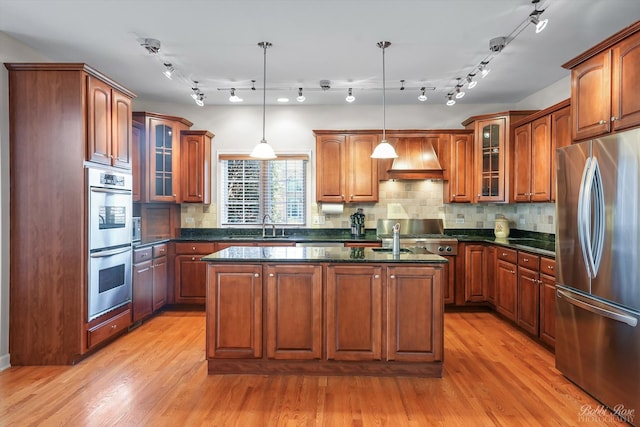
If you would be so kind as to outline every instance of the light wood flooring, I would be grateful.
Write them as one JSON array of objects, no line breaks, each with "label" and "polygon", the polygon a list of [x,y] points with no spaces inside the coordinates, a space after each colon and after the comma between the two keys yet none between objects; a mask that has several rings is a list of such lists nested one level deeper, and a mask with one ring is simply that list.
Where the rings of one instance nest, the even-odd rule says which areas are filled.
[{"label": "light wood flooring", "polygon": [[381,426],[550,426],[623,425],[607,413],[586,418],[580,415],[583,407],[597,409],[598,403],[567,380],[554,367],[553,354],[492,313],[446,313],[445,318],[445,355],[443,379],[370,377],[225,375],[207,375],[204,313],[192,311],[165,311],[75,366],[33,367],[12,367],[0,373],[0,426]]}]

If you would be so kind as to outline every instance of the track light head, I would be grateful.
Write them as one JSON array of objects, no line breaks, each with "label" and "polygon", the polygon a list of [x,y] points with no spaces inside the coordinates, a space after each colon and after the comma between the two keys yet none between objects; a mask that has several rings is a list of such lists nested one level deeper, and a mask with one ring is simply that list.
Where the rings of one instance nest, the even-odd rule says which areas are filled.
[{"label": "track light head", "polygon": [[303,94],[303,90],[304,89],[300,88],[298,90],[298,97],[296,98],[297,102],[299,102],[301,103],[305,101],[306,99],[306,98]]},{"label": "track light head", "polygon": [[352,88],[349,88],[348,90],[348,94],[346,98],[344,99],[348,102],[351,103],[355,101],[355,98],[352,93]]},{"label": "track light head", "polygon": [[425,87],[421,87],[420,92],[421,90],[420,96],[419,94],[418,99],[420,102],[424,102],[427,101],[427,97],[425,93],[426,88]]},{"label": "track light head", "polygon": [[446,103],[447,106],[451,106],[455,105],[456,101],[453,99],[453,95],[454,94],[450,93],[447,95],[447,99],[448,99]]}]

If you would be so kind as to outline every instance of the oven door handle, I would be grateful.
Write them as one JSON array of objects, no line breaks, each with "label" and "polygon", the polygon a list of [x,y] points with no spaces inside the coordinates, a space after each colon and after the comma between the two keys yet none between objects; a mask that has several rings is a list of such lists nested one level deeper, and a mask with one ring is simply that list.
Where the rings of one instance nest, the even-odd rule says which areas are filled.
[{"label": "oven door handle", "polygon": [[93,192],[104,193],[113,194],[117,194],[130,195],[133,193],[129,190],[114,189],[108,188],[92,187],[89,189]]},{"label": "oven door handle", "polygon": [[92,258],[99,258],[111,256],[126,252],[127,251],[131,251],[131,248],[132,247],[128,246],[123,248],[118,248],[110,250],[97,252],[95,253],[91,253],[90,256]]}]

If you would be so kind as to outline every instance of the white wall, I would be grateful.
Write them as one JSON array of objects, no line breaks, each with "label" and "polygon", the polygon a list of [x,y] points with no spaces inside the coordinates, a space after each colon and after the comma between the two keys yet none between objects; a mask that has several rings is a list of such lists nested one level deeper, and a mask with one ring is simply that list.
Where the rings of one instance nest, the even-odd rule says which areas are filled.
[{"label": "white wall", "polygon": [[[266,139],[278,150],[310,151],[315,147],[312,129],[380,129],[382,125],[382,106],[360,106],[356,104],[326,107],[302,105],[280,106],[267,106]],[[249,151],[260,140],[262,132],[262,107],[240,106],[198,107],[190,103],[180,105],[156,103],[137,98],[134,102],[134,109],[138,111],[150,111],[184,117],[194,123],[193,129],[205,129],[214,132],[214,150]],[[568,77],[514,105],[459,103],[452,107],[436,105],[387,106],[387,129],[451,129],[462,128],[460,123],[470,116],[512,109],[542,109],[569,97],[570,87]],[[8,336],[9,332],[9,145],[7,69],[0,66],[0,243],[0,370],[9,366]],[[32,62],[49,60],[36,51],[0,32],[0,62]],[[456,215],[468,209],[475,210],[475,206],[456,206]],[[218,176],[214,169],[213,177]],[[137,89],[131,86],[133,93]]]},{"label": "white wall", "polygon": [[[0,69],[0,201],[1,205],[0,212],[0,370],[9,367],[9,240],[9,183],[9,122],[8,99],[8,71],[3,65]],[[45,57],[23,44],[18,42],[4,33],[0,32],[0,63],[11,62],[38,62],[47,61]]]}]

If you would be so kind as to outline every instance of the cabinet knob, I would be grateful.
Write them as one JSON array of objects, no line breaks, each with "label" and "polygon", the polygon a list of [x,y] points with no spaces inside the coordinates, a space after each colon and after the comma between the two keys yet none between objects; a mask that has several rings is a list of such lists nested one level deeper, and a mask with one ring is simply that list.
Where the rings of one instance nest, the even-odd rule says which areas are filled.
[{"label": "cabinet knob", "polygon": [[254,273],[254,277],[259,277],[259,274],[258,273]]},{"label": "cabinet knob", "polygon": [[537,280],[538,284],[542,284],[542,281],[541,280]]},{"label": "cabinet knob", "polygon": [[195,251],[196,249],[196,247],[192,247],[192,250]]},{"label": "cabinet knob", "polygon": [[111,325],[112,330],[113,329],[116,329],[117,327],[117,325],[113,324],[115,325]]},{"label": "cabinet knob", "polygon": [[515,270],[511,270],[511,274],[515,274]]},{"label": "cabinet knob", "polygon": [[192,257],[191,260],[194,261],[197,259],[194,257]]},{"label": "cabinet knob", "polygon": [[391,279],[395,279],[396,276],[395,275],[391,275],[390,277]]},{"label": "cabinet knob", "polygon": [[605,120],[600,120],[599,123],[601,125],[603,125],[607,123],[607,121]]},{"label": "cabinet knob", "polygon": [[200,194],[198,194],[199,199],[201,197],[203,196]]},{"label": "cabinet knob", "polygon": [[612,122],[616,121],[617,119],[618,121],[618,117],[614,116],[612,116],[610,120]]},{"label": "cabinet knob", "polygon": [[532,283],[535,283],[540,281],[534,278],[532,278],[530,279]]},{"label": "cabinet knob", "polygon": [[270,272],[269,277],[274,277],[274,275],[275,274],[271,273]]},{"label": "cabinet knob", "polygon": [[549,265],[546,267],[550,270],[553,270],[553,266]]},{"label": "cabinet knob", "polygon": [[[379,279],[380,277],[380,275],[379,274],[375,274],[374,277],[375,279]],[[395,277],[393,275],[392,274],[391,278]]]},{"label": "cabinet knob", "polygon": [[503,251],[502,255],[503,257],[507,256],[507,253],[504,253]]},{"label": "cabinet knob", "polygon": [[525,262],[529,262],[529,259],[527,258],[523,258],[524,263]]}]

